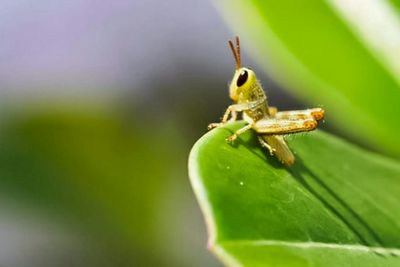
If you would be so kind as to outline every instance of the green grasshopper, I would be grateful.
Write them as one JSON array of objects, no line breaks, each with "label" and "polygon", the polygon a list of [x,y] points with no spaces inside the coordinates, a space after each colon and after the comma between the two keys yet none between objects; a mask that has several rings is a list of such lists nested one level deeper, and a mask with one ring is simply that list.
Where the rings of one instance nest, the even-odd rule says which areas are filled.
[{"label": "green grasshopper", "polygon": [[241,134],[252,128],[258,134],[258,138],[262,146],[268,149],[271,155],[275,155],[282,163],[289,166],[293,164],[296,159],[284,139],[284,135],[289,134],[315,130],[319,121],[324,118],[324,110],[320,108],[315,108],[303,110],[286,111],[278,112],[277,107],[269,107],[266,95],[254,72],[249,68],[241,67],[240,43],[238,37],[236,37],[236,45],[230,40],[228,42],[233,54],[236,65],[236,69],[229,88],[230,97],[234,103],[227,108],[220,123],[212,123],[207,127],[210,129],[224,125],[229,121],[235,121],[237,118],[237,113],[242,112],[243,119],[248,123],[226,139],[227,142],[233,142]]}]

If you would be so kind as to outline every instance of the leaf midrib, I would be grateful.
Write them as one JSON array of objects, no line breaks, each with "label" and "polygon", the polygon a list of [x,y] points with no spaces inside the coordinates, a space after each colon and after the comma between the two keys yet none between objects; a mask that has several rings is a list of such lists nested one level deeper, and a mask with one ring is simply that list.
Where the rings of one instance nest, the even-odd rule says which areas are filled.
[{"label": "leaf midrib", "polygon": [[294,242],[275,240],[240,240],[231,240],[221,241],[217,242],[217,245],[222,247],[227,246],[280,246],[293,248],[310,249],[316,248],[327,249],[337,249],[353,251],[365,252],[369,252],[389,255],[400,256],[400,248],[378,247],[366,246],[358,244],[340,244],[317,242],[302,242],[292,241]]}]

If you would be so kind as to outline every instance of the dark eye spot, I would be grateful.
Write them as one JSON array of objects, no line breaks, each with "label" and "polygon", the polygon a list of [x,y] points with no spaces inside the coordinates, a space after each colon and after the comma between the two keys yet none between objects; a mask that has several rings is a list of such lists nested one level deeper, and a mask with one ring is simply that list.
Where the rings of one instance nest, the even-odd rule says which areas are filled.
[{"label": "dark eye spot", "polygon": [[237,80],[236,85],[239,87],[243,85],[245,82],[246,84],[246,82],[248,78],[248,72],[245,70],[243,70],[240,74]]}]

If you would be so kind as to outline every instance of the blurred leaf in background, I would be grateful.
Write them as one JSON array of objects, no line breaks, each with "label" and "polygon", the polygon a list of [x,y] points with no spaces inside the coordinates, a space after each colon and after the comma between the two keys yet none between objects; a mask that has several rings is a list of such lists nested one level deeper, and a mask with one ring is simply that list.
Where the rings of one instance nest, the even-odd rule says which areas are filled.
[{"label": "blurred leaf in background", "polygon": [[358,142],[367,143],[379,150],[396,157],[400,157],[400,144],[398,140],[400,107],[400,19],[397,1],[342,1],[338,0],[326,1],[295,1],[251,0],[223,1],[214,2],[227,21],[242,38],[244,46],[257,62],[283,86],[303,100],[311,104],[323,106],[326,110],[326,119],[330,124],[345,132]]},{"label": "blurred leaf in background", "polygon": [[[10,109],[2,115],[0,134],[0,182],[2,206],[14,207],[13,212],[25,214],[28,223],[38,218],[48,218],[44,225],[58,225],[72,238],[52,238],[53,245],[48,244],[35,253],[30,253],[21,258],[29,259],[29,266],[73,265],[78,266],[187,266],[200,254],[193,249],[197,234],[193,234],[190,229],[201,224],[200,216],[193,215],[194,200],[190,196],[189,186],[181,183],[185,180],[186,153],[182,139],[171,121],[141,121],[134,115],[113,106],[84,102],[85,105],[54,103],[21,109]],[[63,256],[46,255],[45,251],[50,251],[53,246],[65,251]],[[37,246],[40,240],[31,240],[27,237],[26,243],[31,244],[30,250]],[[207,262],[207,258],[195,263],[200,264]],[[51,236],[58,232],[46,233]],[[2,212],[3,219],[8,215]],[[196,231],[200,237],[202,231]],[[188,235],[182,235],[187,230]],[[0,259],[3,264],[5,259]]]},{"label": "blurred leaf in background", "polygon": [[0,3],[0,131],[0,235],[0,265],[9,267],[58,266],[221,266],[206,249],[205,228],[187,179],[187,155],[192,144],[204,132],[209,121],[220,114],[222,103],[228,103],[226,81],[232,70],[228,67],[231,59],[224,43],[230,34],[226,26],[210,2],[201,0],[141,1],[134,0],[120,1],[63,0],[57,1],[5,0]]}]

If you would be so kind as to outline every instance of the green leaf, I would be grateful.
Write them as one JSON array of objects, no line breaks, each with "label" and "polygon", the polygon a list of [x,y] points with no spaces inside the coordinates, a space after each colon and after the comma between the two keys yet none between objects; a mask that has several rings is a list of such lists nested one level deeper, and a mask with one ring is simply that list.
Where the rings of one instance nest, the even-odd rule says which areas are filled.
[{"label": "green leaf", "polygon": [[[0,118],[0,198],[13,199],[10,203],[32,208],[32,216],[46,214],[49,221],[62,224],[85,240],[84,247],[91,252],[81,256],[87,261],[98,260],[108,266],[122,266],[131,264],[158,266],[176,265],[176,261],[183,262],[185,258],[169,254],[166,260],[163,255],[164,241],[160,236],[173,229],[171,225],[165,226],[169,217],[160,214],[160,207],[172,205],[180,196],[170,202],[165,199],[171,190],[175,190],[171,184],[172,178],[179,180],[180,176],[176,171],[180,156],[184,154],[181,143],[172,130],[154,121],[159,126],[155,132],[148,124],[136,120],[134,116],[127,116],[121,109],[106,105],[87,102],[69,104],[69,102],[10,109],[6,118]],[[173,148],[176,157],[165,160]],[[0,211],[0,216],[5,216],[4,211]],[[3,199],[3,205],[9,205]],[[174,216],[171,211],[167,216]],[[161,223],[155,222],[155,217]]]},{"label": "green leaf", "polygon": [[224,128],[218,128],[208,133],[199,140],[192,149],[189,160],[189,171],[191,182],[207,222],[209,234],[209,247],[226,265],[262,266],[400,266],[400,165],[394,161],[360,149],[326,133],[317,131],[311,133],[288,136],[288,142],[296,156],[296,163],[291,167],[285,167],[261,148],[254,132],[250,131],[240,136],[235,145],[231,145],[225,142],[225,138],[242,125],[242,123],[233,123]]},{"label": "green leaf", "polygon": [[400,100],[400,62],[399,58],[400,34],[400,22],[399,14],[389,1],[369,1],[360,5],[354,5],[354,1],[315,1],[240,0],[236,1],[221,0],[214,2],[236,33],[241,36],[244,47],[263,68],[283,86],[309,103],[324,106],[328,120],[355,138],[368,142],[377,148],[392,155],[400,156],[400,144],[398,140],[400,108],[398,104]]}]

